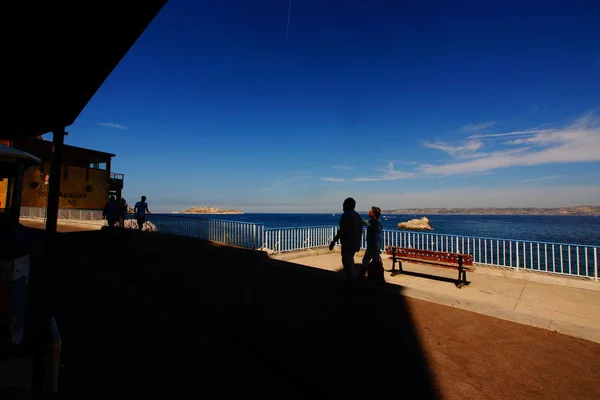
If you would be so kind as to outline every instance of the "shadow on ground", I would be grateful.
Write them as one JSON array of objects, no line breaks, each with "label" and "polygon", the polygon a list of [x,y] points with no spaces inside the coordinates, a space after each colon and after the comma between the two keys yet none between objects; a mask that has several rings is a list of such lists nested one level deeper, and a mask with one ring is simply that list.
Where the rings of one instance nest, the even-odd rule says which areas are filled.
[{"label": "shadow on ground", "polygon": [[[407,271],[406,269],[401,273],[397,273],[392,276],[403,275],[415,277],[441,282],[451,283],[455,285],[455,286],[459,286],[460,282],[457,278],[452,278],[417,272],[411,271]],[[471,284],[468,279],[466,285]]]},{"label": "shadow on ground", "polygon": [[126,230],[60,233],[55,315],[63,338],[63,368],[60,381],[61,399],[161,396],[194,398],[199,396],[226,397],[243,395],[346,398],[396,396],[407,398],[432,399],[438,396],[405,302],[399,288],[358,296],[342,294],[343,274],[310,268],[271,259],[261,252],[215,245],[198,239]]}]

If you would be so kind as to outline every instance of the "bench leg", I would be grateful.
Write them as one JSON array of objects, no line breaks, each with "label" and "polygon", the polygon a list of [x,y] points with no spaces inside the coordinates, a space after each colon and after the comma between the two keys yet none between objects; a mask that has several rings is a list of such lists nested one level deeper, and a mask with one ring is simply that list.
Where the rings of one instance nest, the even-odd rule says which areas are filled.
[{"label": "bench leg", "polygon": [[[403,273],[402,262],[401,260],[393,260],[393,264],[391,274],[391,276],[394,276]],[[395,265],[396,261],[398,264],[398,271],[395,270]]]},{"label": "bench leg", "polygon": [[394,276],[396,273],[395,267],[396,263],[396,261],[395,257],[392,257],[392,268],[389,272],[391,273],[391,276]]},{"label": "bench leg", "polygon": [[459,268],[458,271],[458,280],[457,287],[460,288],[461,288],[466,285],[469,285],[470,282],[467,281],[467,276],[466,274],[467,270],[462,268]]}]

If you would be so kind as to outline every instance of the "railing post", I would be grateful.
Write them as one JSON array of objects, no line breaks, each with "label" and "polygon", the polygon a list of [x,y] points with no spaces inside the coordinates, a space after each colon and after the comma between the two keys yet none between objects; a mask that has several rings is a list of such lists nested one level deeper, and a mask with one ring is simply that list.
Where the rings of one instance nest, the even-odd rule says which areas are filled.
[{"label": "railing post", "polygon": [[515,248],[516,254],[516,268],[518,271],[519,267],[519,243],[517,240]]},{"label": "railing post", "polygon": [[281,230],[278,230],[277,241],[277,251],[280,252],[281,252]]},{"label": "railing post", "polygon": [[598,281],[598,248],[594,248],[594,271],[595,281]]}]

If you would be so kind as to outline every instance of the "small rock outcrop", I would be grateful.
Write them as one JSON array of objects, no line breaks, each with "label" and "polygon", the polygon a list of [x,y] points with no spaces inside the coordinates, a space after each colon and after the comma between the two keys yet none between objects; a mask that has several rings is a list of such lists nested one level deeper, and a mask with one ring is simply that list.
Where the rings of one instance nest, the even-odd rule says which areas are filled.
[{"label": "small rock outcrop", "polygon": [[[124,221],[124,227],[127,229],[138,229],[138,227],[137,220],[133,219],[128,219]],[[143,231],[158,232],[157,228],[153,223],[149,221],[145,221],[143,225]]]},{"label": "small rock outcrop", "polygon": [[397,227],[397,228],[401,229],[410,230],[433,230],[433,229],[430,225],[429,220],[428,218],[424,216],[424,217],[418,219],[414,219],[404,222],[399,223]]}]

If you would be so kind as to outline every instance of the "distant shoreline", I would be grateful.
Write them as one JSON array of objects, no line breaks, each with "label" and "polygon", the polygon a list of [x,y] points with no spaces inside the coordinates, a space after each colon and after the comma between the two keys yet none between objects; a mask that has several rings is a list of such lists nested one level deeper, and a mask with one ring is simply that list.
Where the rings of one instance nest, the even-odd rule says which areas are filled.
[{"label": "distant shoreline", "polygon": [[189,209],[184,211],[175,211],[171,214],[188,214],[211,215],[234,215],[245,214],[239,210],[228,209],[230,210],[225,210],[214,207],[193,207]]},{"label": "distant shoreline", "polygon": [[171,214],[192,215],[238,215],[245,214],[242,212],[182,212],[176,211],[171,213]]},{"label": "distant shoreline", "polygon": [[553,216],[595,216],[600,215],[600,206],[580,206],[576,207],[550,208],[424,208],[385,210],[381,213],[390,215],[397,214],[410,215],[414,214],[433,215],[502,215],[521,215],[534,216],[538,215]]},{"label": "distant shoreline", "polygon": [[[549,213],[545,214],[539,213],[540,214],[518,213],[500,213],[494,214],[490,213],[486,214],[482,213],[428,213],[421,212],[417,213],[385,213],[383,211],[381,215],[418,215],[423,214],[423,216],[430,215],[437,215],[468,216],[563,216],[568,217],[579,216],[583,217],[585,216],[594,218],[595,214],[555,214]],[[368,214],[365,211],[364,214]]]}]

